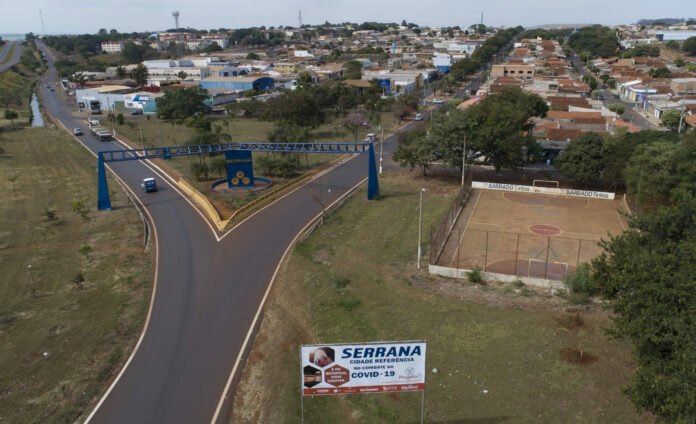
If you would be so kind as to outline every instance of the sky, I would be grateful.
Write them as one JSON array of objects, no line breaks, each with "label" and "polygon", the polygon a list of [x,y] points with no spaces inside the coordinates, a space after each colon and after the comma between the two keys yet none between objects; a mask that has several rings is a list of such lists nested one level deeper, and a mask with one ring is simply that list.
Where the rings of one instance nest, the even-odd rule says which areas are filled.
[{"label": "sky", "polygon": [[484,24],[495,26],[531,26],[547,24],[579,23],[598,23],[608,25],[629,24],[644,18],[696,17],[696,0],[485,0],[476,2],[469,0],[282,0],[207,0],[203,1],[157,0],[0,0],[0,33],[43,33],[39,11],[42,11],[47,34],[96,33],[100,28],[115,29],[120,32],[161,31],[174,27],[173,10],[180,11],[180,26],[200,29],[237,28],[255,26],[297,26],[300,8],[304,24],[375,21],[380,22],[400,22],[404,20],[426,26],[454,26],[467,27],[480,21],[483,12]]}]

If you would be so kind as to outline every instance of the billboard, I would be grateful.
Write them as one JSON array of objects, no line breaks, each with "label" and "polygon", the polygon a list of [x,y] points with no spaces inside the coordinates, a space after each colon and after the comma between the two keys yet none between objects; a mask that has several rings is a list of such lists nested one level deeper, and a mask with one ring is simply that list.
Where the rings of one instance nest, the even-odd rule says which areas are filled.
[{"label": "billboard", "polygon": [[251,151],[241,150],[225,151],[226,159],[226,167],[228,184],[228,188],[254,187],[254,181],[252,155]]},{"label": "billboard", "polygon": [[581,197],[604,199],[615,199],[615,193],[570,189],[533,186],[519,185],[500,183],[479,182],[475,181],[472,184],[472,188],[507,191],[513,191],[533,193],[538,193],[555,195]]},{"label": "billboard", "polygon": [[412,391],[421,391],[425,389],[426,361],[426,342],[420,341],[408,342],[384,342],[361,344],[313,345],[300,347],[302,383],[303,396]]}]

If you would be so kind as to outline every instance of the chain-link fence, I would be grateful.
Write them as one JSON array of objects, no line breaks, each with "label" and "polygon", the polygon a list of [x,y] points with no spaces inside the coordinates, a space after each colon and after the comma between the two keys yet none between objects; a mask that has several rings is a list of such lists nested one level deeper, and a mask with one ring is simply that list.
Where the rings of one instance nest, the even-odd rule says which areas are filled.
[{"label": "chain-link fence", "polygon": [[560,280],[567,274],[575,271],[580,263],[589,262],[602,251],[596,240],[587,240],[493,231],[467,229],[464,235],[461,229],[455,229],[452,235],[457,237],[460,242],[456,251],[451,259],[447,258],[448,266],[460,269],[470,269],[479,268],[486,272],[496,273],[526,277]]},{"label": "chain-link fence", "polygon": [[429,250],[430,254],[430,264],[436,264],[452,232],[454,226],[468,200],[471,193],[471,189],[473,177],[473,172],[470,172],[466,178],[463,186],[454,201],[450,209],[443,219],[443,221],[434,229],[431,228],[431,233]]}]

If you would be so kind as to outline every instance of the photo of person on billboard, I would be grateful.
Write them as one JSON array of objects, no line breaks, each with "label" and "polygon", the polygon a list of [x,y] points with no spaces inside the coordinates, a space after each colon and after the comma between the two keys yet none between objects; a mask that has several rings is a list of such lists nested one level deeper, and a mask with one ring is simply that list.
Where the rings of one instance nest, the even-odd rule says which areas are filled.
[{"label": "photo of person on billboard", "polygon": [[321,347],[309,353],[309,361],[314,364],[322,368],[334,362],[334,349],[326,347]]}]

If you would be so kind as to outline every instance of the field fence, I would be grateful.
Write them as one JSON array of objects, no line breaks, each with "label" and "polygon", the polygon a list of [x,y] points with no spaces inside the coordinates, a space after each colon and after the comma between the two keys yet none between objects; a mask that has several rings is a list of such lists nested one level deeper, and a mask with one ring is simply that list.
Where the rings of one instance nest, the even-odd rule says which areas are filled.
[{"label": "field fence", "polygon": [[566,274],[574,272],[579,264],[588,262],[602,252],[596,240],[587,240],[494,231],[467,229],[462,240],[462,229],[455,229],[452,235],[458,237],[460,242],[452,258],[441,258],[440,264],[459,269],[472,269],[479,268],[485,272],[561,281]]},{"label": "field fence", "polygon": [[430,230],[431,234],[429,250],[430,254],[430,264],[436,264],[451,234],[454,226],[468,200],[471,193],[471,189],[473,178],[473,172],[469,172],[469,175],[465,178],[465,182],[456,197],[449,211],[444,217],[442,222],[435,228]]}]

